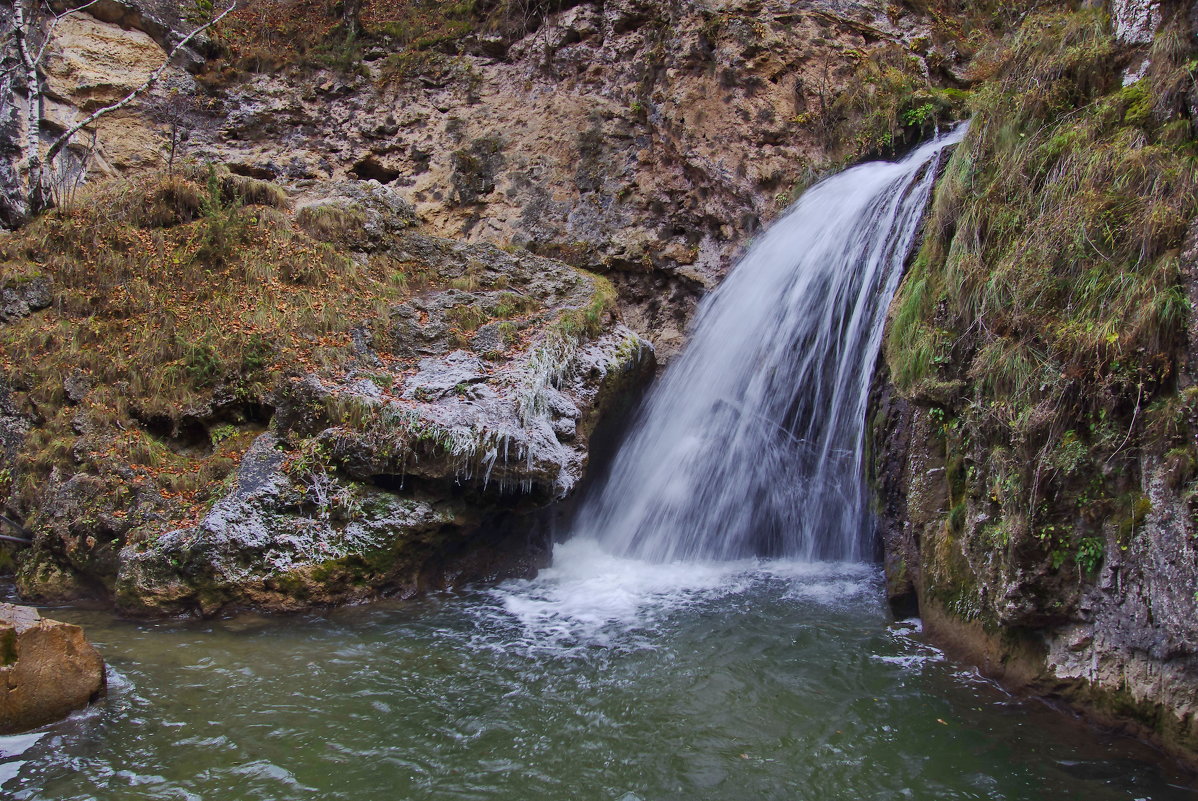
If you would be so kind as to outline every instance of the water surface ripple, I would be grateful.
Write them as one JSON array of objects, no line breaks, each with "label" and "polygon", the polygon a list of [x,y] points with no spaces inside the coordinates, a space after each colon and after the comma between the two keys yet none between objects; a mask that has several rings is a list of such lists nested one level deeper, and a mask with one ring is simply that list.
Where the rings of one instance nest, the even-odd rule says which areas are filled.
[{"label": "water surface ripple", "polygon": [[1129,741],[1105,737],[1053,711],[1006,697],[921,642],[915,625],[888,623],[876,569],[857,564],[774,561],[663,565],[607,556],[592,542],[577,539],[557,548],[555,566],[534,580],[508,582],[496,588],[307,618],[133,624],[96,613],[57,610],[55,615],[84,623],[111,665],[111,694],[100,706],[44,730],[40,737],[0,738],[0,793],[21,801],[129,800],[454,799],[665,801],[760,799],[1181,799],[1193,794],[1145,749]]}]

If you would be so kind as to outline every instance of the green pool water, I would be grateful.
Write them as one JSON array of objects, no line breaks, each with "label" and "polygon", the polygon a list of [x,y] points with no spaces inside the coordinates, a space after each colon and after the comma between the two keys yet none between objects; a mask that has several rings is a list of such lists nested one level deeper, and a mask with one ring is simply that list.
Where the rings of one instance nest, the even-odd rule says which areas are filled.
[{"label": "green pool water", "polygon": [[555,566],[537,579],[426,599],[294,618],[138,623],[95,612],[53,610],[53,616],[83,624],[110,666],[110,692],[104,703],[31,736],[0,739],[0,798],[31,799],[264,799],[461,799],[663,801],[669,799],[1177,799],[1193,797],[1192,778],[1174,771],[1142,745],[1098,732],[1038,703],[1011,698],[921,641],[917,624],[889,619],[874,566],[777,562],[658,566],[607,557],[590,542],[559,545]]}]

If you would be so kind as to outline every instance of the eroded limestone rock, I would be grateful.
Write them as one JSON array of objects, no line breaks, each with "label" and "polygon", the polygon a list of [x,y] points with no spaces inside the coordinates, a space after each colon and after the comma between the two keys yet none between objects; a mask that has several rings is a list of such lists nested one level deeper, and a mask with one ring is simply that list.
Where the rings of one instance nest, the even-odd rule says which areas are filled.
[{"label": "eroded limestone rock", "polygon": [[[125,29],[116,24],[100,21],[86,12],[65,17],[56,27],[54,41],[45,61],[46,124],[57,130],[65,129],[95,109],[118,100],[143,83],[165,58],[166,53],[152,37],[142,31]],[[153,116],[134,109],[126,109],[106,116],[97,122],[97,158],[90,168],[102,172],[165,167],[163,139]],[[163,77],[179,91],[188,91],[192,85],[191,77],[174,65]],[[87,134],[80,134],[80,143],[87,141]]]},{"label": "eroded limestone rock", "polygon": [[31,313],[48,307],[52,301],[49,281],[43,277],[35,280],[20,282],[5,282],[0,285],[0,324],[26,316]]},{"label": "eroded limestone rock", "polygon": [[40,617],[34,608],[0,603],[0,689],[0,735],[27,730],[55,721],[95,700],[105,689],[104,663],[96,649],[87,642],[80,627]]},{"label": "eroded limestone rock", "polygon": [[420,369],[387,389],[364,378],[331,385],[313,376],[293,380],[279,391],[275,432],[261,435],[243,458],[233,489],[194,528],[168,532],[152,542],[128,545],[120,554],[116,594],[121,608],[130,613],[199,612],[210,614],[230,605],[281,611],[357,602],[384,595],[408,596],[426,589],[502,575],[527,575],[545,555],[548,543],[534,538],[530,513],[571,493],[586,467],[590,435],[598,421],[648,380],[653,368],[651,349],[631,331],[618,325],[607,334],[580,345],[555,341],[532,348],[511,360],[493,366],[462,350],[420,361]]},{"label": "eroded limestone rock", "polygon": [[[881,47],[901,48],[925,70],[960,71],[962,58],[950,47],[933,44],[931,19],[884,2],[768,4],[736,0],[707,6],[634,2],[568,3],[522,36],[507,38],[480,30],[465,38],[453,63],[399,78],[385,74],[386,55],[401,44],[382,42],[356,73],[276,71],[216,80],[189,132],[187,156],[229,164],[238,173],[290,183],[304,203],[321,197],[311,184],[329,179],[384,183],[410,202],[432,233],[480,242],[510,243],[615,276],[628,322],[666,357],[678,349],[697,298],[724,275],[744,241],[786,206],[796,185],[810,181],[812,166],[826,161],[829,143],[814,120],[822,108],[854,84],[853,58]],[[190,27],[170,0],[104,0],[62,26],[52,65],[50,118],[65,122],[121,88]],[[145,105],[138,104],[100,123],[98,165],[121,170],[160,165],[164,133]],[[171,78],[187,94],[199,54],[191,51]]]},{"label": "eroded limestone rock", "polygon": [[1114,0],[1111,4],[1111,12],[1116,38],[1124,44],[1137,45],[1150,44],[1162,21],[1162,14],[1159,0]]}]

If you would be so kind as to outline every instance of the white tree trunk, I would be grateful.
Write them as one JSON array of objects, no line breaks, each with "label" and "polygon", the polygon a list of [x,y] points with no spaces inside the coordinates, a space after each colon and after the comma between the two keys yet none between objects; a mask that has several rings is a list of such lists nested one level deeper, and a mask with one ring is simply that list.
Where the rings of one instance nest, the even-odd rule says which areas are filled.
[{"label": "white tree trunk", "polygon": [[27,127],[24,160],[32,180],[32,170],[40,170],[40,137],[41,91],[37,61],[31,53],[29,38],[34,22],[33,13],[26,15],[24,6],[25,0],[13,0],[15,24],[14,34],[22,66],[26,73],[28,107],[27,112]]},{"label": "white tree trunk", "polygon": [[35,54],[31,45],[31,36],[37,25],[37,9],[35,5],[27,11],[25,7],[26,0],[13,0],[15,29],[14,33],[21,64],[27,75],[28,89],[28,127],[24,157],[26,173],[28,212],[35,214],[53,205],[49,171],[60,152],[68,146],[73,136],[105,115],[125,107],[156,84],[179,51],[200,34],[218,23],[236,8],[236,0],[232,0],[226,9],[208,22],[191,31],[169,50],[160,66],[155,69],[144,82],[118,101],[95,111],[79,122],[71,126],[51,143],[44,158],[41,154],[40,125],[42,106],[42,91],[39,73],[39,65],[45,53],[54,28],[62,18],[86,8],[98,0],[93,0],[60,13],[50,12],[53,16],[45,33],[45,40]]}]

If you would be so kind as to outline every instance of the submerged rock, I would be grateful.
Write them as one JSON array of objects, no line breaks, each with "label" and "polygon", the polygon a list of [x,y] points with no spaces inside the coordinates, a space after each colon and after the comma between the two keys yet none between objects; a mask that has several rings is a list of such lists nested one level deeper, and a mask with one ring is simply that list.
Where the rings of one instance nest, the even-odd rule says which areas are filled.
[{"label": "submerged rock", "polygon": [[40,617],[34,608],[0,603],[0,686],[5,690],[0,695],[0,734],[9,734],[34,728],[59,719],[99,697],[105,689],[104,663],[96,649],[87,642],[80,627]]}]

